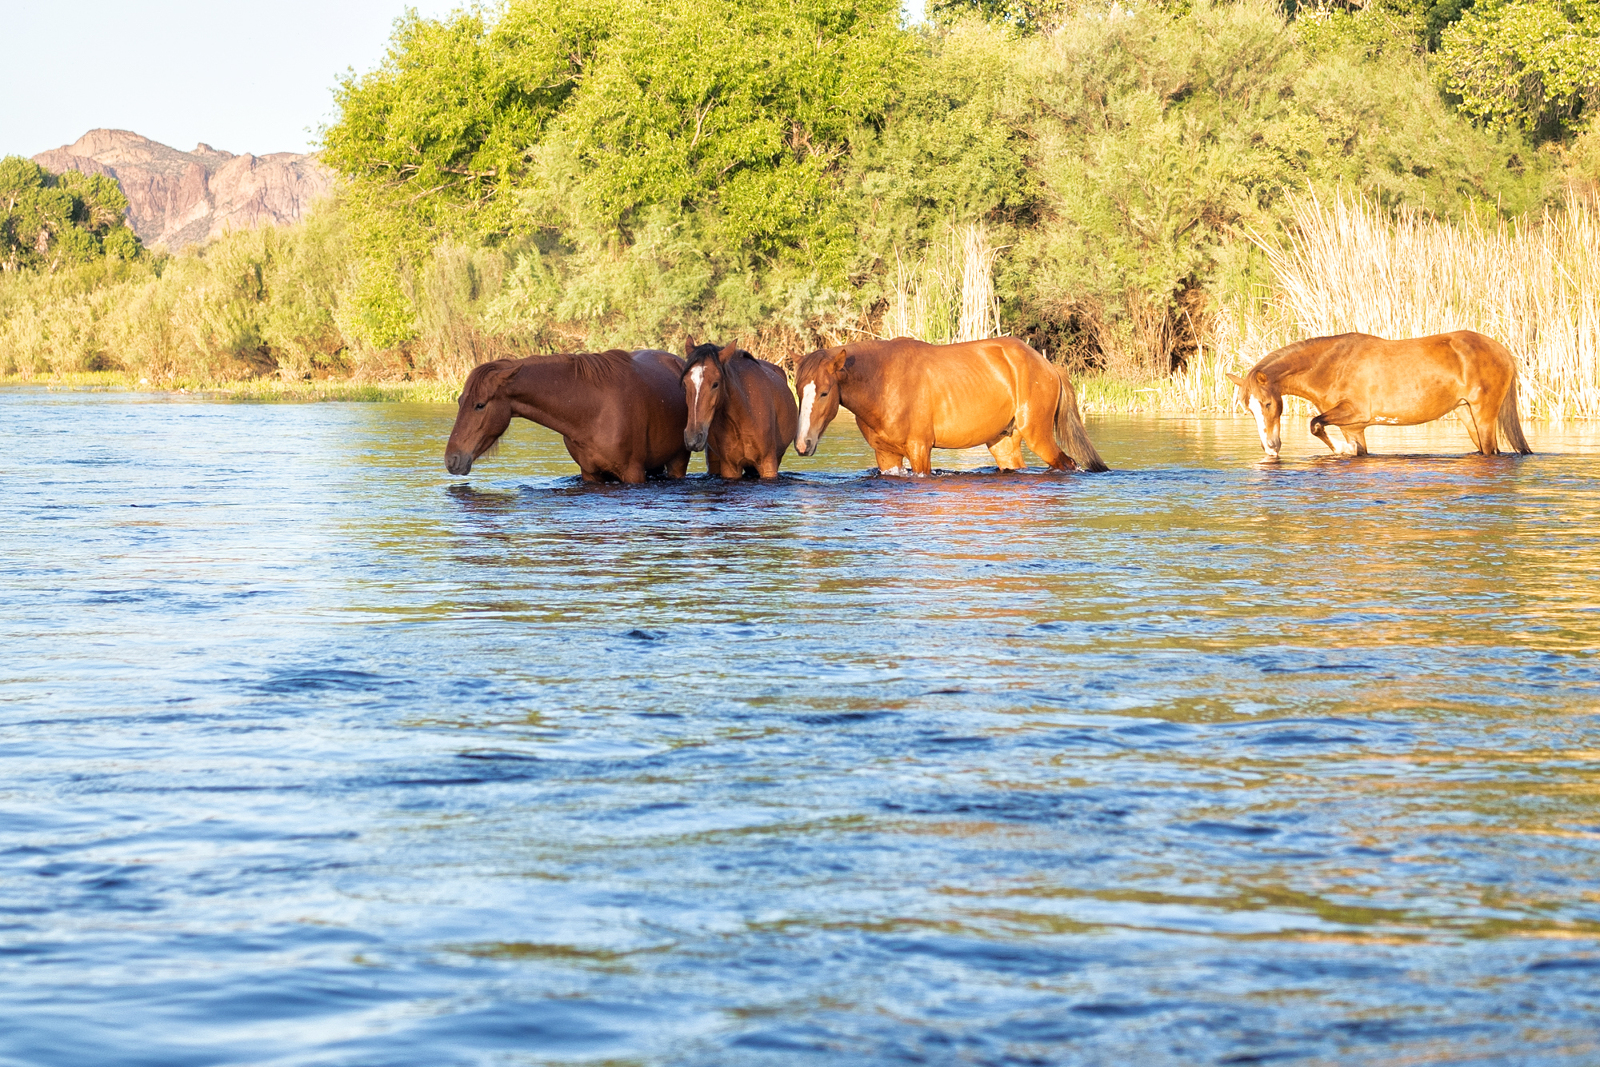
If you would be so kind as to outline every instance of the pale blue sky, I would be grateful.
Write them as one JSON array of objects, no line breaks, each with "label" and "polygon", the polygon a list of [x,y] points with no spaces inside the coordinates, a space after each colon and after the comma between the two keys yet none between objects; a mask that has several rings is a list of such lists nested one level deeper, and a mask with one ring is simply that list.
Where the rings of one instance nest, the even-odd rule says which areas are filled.
[{"label": "pale blue sky", "polygon": [[0,64],[0,155],[29,155],[72,142],[91,128],[124,128],[187,151],[200,141],[234,152],[305,151],[316,138],[315,129],[332,116],[332,88],[348,67],[367,71],[382,58],[394,19],[409,5],[430,16],[463,6],[460,0],[274,0],[270,3],[242,3],[235,0],[77,0],[69,4],[35,0],[0,0],[0,26],[4,26],[5,62]]},{"label": "pale blue sky", "polygon": [[[30,155],[72,142],[93,127],[127,129],[183,150],[201,141],[231,152],[307,151],[317,139],[316,128],[332,119],[332,89],[346,69],[369,70],[382,58],[394,19],[409,5],[432,18],[464,5],[461,0],[280,0],[268,3],[227,0],[78,0],[70,5],[39,0],[0,0],[0,21],[6,41],[5,60],[0,66],[0,155]],[[907,17],[920,20],[924,0],[905,0]]]}]

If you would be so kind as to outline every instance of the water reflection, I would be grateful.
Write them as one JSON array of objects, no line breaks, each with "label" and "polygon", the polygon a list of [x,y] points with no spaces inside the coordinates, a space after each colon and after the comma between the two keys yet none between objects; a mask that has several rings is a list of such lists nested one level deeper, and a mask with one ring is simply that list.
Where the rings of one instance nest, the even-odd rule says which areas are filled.
[{"label": "water reflection", "polygon": [[980,473],[988,454],[935,455],[946,475],[925,480],[867,477],[872,457],[847,425],[776,483],[584,486],[556,437],[519,426],[466,483],[443,474],[437,455],[454,408],[327,406],[258,408],[0,392],[0,432],[43,467],[6,469],[1,593],[0,752],[4,754],[0,1059],[27,1063],[784,1062],[819,1053],[845,1062],[1246,1062],[1591,1062],[1600,934],[1596,878],[1600,681],[1595,432],[1576,425],[1535,428],[1533,458],[1471,458],[1455,426],[1372,434],[1375,457],[1332,461],[1287,431],[1283,462],[1261,466],[1252,421],[1101,419],[1090,430],[1115,471],[1103,476]]}]

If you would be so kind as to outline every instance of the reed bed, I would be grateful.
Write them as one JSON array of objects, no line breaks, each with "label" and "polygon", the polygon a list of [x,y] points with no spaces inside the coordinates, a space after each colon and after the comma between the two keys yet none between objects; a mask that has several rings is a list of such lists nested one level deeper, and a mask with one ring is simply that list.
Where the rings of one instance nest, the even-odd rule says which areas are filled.
[{"label": "reed bed", "polygon": [[1275,283],[1265,299],[1231,304],[1216,317],[1211,345],[1160,388],[1160,405],[1199,411],[1230,410],[1234,391],[1224,374],[1247,367],[1274,348],[1298,338],[1358,331],[1396,339],[1470,328],[1504,342],[1519,359],[1521,400],[1528,416],[1600,419],[1600,213],[1591,199],[1573,195],[1564,207],[1511,221],[1473,217],[1452,224],[1409,211],[1391,213],[1360,197],[1338,196],[1326,202],[1310,195],[1293,204],[1293,228],[1285,244],[1256,239],[1270,261]]},{"label": "reed bed", "polygon": [[999,308],[993,281],[994,268],[1000,249],[993,246],[986,228],[980,224],[948,227],[941,240],[929,244],[911,265],[897,248],[895,285],[882,321],[883,337],[915,337],[938,344],[975,340],[1001,335]]}]

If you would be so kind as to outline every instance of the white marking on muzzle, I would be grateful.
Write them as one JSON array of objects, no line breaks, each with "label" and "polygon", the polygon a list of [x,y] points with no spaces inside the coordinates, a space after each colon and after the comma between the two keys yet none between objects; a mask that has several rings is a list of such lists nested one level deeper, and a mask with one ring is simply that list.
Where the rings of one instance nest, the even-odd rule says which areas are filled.
[{"label": "white marking on muzzle", "polygon": [[1264,410],[1260,401],[1256,396],[1249,396],[1248,405],[1255,417],[1258,428],[1258,435],[1266,453],[1274,457],[1278,456],[1278,450],[1273,447],[1268,436],[1265,424]]},{"label": "white marking on muzzle", "polygon": [[816,394],[816,383],[809,383],[803,388],[799,414],[799,429],[797,437],[797,452],[801,449],[798,447],[806,441],[809,433],[811,416]]}]

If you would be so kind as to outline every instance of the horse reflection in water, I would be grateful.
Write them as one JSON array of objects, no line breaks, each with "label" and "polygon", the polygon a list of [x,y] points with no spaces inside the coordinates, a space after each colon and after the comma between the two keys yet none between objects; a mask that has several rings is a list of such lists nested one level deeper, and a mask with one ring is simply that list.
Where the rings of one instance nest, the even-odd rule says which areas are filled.
[{"label": "horse reflection in water", "polygon": [[1088,438],[1069,378],[1028,345],[1009,337],[940,346],[902,337],[891,341],[855,342],[812,352],[801,359],[795,380],[801,401],[796,453],[810,456],[841,406],[852,412],[883,473],[901,474],[907,464],[917,476],[931,473],[931,449],[987,446],[1001,470],[1023,468],[1023,442],[1053,469],[1107,470]]},{"label": "horse reflection in water", "polygon": [[692,338],[687,342],[687,357],[682,379],[688,414],[683,443],[690,451],[706,451],[708,472],[725,480],[744,477],[777,478],[782,459],[797,430],[797,405],[782,369],[730,344],[720,349],[713,344],[695,344]]},{"label": "horse reflection in water", "polygon": [[469,374],[458,402],[458,413],[446,447],[446,465],[451,474],[462,475],[504,434],[513,416],[530,419],[559,433],[586,481],[644,482],[650,475],[682,478],[690,457],[684,442],[686,411],[680,377],[685,363],[669,353],[655,350],[615,351],[495,360],[477,367]]},{"label": "horse reflection in water", "polygon": [[[1485,456],[1499,453],[1498,432],[1503,432],[1509,447],[1522,454],[1532,453],[1521,428],[1517,407],[1516,365],[1512,354],[1499,342],[1473,331],[1462,331],[1394,342],[1367,334],[1353,333],[1301,341],[1271,352],[1242,376],[1228,375],[1255,417],[1262,446],[1269,457],[1277,458],[1281,448],[1280,423],[1285,395],[1301,396],[1320,411],[1310,422],[1310,431],[1337,455],[1367,455],[1365,429],[1372,425],[1418,425],[1458,411],[1474,446]],[[1327,426],[1338,426],[1345,440],[1340,448],[1327,436]]]}]

